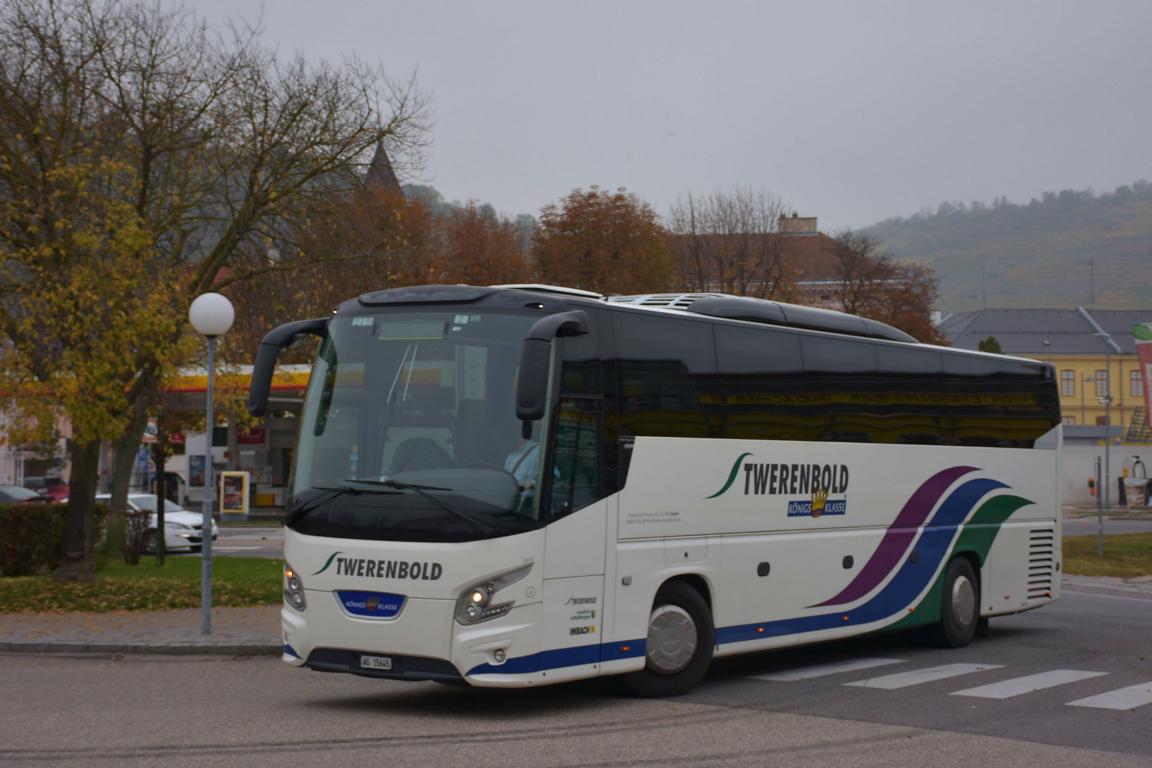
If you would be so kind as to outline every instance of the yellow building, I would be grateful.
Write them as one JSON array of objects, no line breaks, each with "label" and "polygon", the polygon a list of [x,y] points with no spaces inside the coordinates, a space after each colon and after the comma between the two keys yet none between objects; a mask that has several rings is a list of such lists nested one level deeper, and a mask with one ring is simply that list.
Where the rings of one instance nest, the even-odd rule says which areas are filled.
[{"label": "yellow building", "polygon": [[1109,423],[1122,428],[1126,437],[1135,437],[1142,432],[1147,432],[1147,428],[1139,429],[1144,413],[1142,370],[1134,354],[1108,356],[1074,355],[1052,355],[1039,357],[1054,364],[1060,384],[1062,414],[1066,425],[1102,425]]},{"label": "yellow building", "polygon": [[[1093,310],[1077,309],[989,309],[953,315],[941,322],[940,330],[956,347],[973,349],[990,337],[995,339],[1003,353],[1033,358],[1053,363],[1059,385],[1063,418],[1066,425],[1100,427],[1112,425],[1111,435],[1127,442],[1149,442],[1148,428],[1143,424],[1144,406],[1142,370],[1137,358],[1131,329],[1134,324],[1152,321],[1152,310]],[[1104,438],[1105,432],[1100,429],[1083,431]]]},{"label": "yellow building", "polygon": [[1061,495],[1065,507],[1090,508],[1102,503],[1116,508],[1128,504],[1125,489],[1128,476],[1140,477],[1152,463],[1152,432],[1146,426],[1142,376],[1135,349],[1132,325],[1152,321],[1152,310],[1091,310],[1077,308],[1064,310],[1042,309],[989,309],[949,316],[938,326],[955,347],[977,349],[981,342],[994,337],[1002,352],[1051,362],[1059,387],[1064,427],[1063,484]]}]

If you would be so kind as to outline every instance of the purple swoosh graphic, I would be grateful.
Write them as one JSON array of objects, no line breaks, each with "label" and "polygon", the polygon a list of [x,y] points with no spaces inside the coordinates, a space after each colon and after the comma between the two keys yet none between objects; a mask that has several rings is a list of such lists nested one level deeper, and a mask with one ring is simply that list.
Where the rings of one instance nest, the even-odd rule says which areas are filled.
[{"label": "purple swoosh graphic", "polygon": [[885,534],[878,547],[864,567],[847,587],[831,599],[810,607],[839,605],[851,602],[869,593],[893,570],[906,554],[919,528],[924,522],[943,494],[956,480],[966,474],[977,471],[976,467],[958,466],[941,471],[927,480],[914,492]]}]

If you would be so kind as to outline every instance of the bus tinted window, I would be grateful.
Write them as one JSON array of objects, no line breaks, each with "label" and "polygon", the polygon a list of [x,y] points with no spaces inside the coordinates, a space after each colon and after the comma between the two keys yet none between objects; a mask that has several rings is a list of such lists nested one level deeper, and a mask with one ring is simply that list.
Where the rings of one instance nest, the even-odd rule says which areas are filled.
[{"label": "bus tinted window", "polygon": [[634,436],[707,437],[712,433],[700,397],[700,387],[705,378],[716,374],[715,353],[711,326],[707,323],[663,317],[647,317],[631,313],[620,313],[614,317],[618,362],[621,426],[624,432]]},{"label": "bus tinted window", "polygon": [[553,461],[554,470],[550,479],[549,514],[555,519],[580,509],[601,498],[599,470],[601,464],[600,453],[602,426],[601,400],[594,398],[562,397],[557,407]]},{"label": "bus tinted window", "polygon": [[764,329],[725,325],[715,327],[715,339],[719,369],[727,376],[738,374],[799,374],[803,369],[803,361],[800,350],[800,338],[797,334]]},{"label": "bus tinted window", "polygon": [[877,374],[874,344],[864,340],[816,335],[804,335],[801,344],[805,369],[804,379],[809,395],[808,415],[817,440],[856,442],[883,442],[885,401],[882,390],[882,381]]},{"label": "bus tinted window", "polygon": [[1032,447],[1037,439],[1054,426],[1059,405],[1053,401],[1055,386],[1051,379],[1042,377],[1040,369],[1013,361],[954,354],[944,357],[945,385],[950,412],[955,419],[953,442],[962,445],[1002,447]]},{"label": "bus tinted window", "polygon": [[707,378],[703,399],[717,436],[735,439],[811,440],[932,445],[968,445],[1029,448],[1055,424],[1058,411],[1054,388],[1037,366],[1020,362],[868,340],[717,324],[714,330],[719,366],[717,376]]},{"label": "bus tinted window", "polygon": [[591,333],[582,336],[566,337],[557,340],[560,350],[561,373],[560,378],[560,393],[595,396],[603,395],[602,370],[596,334]]},{"label": "bus tinted window", "polygon": [[804,367],[809,373],[828,372],[836,375],[847,374],[860,374],[860,381],[864,382],[873,378],[876,371],[876,358],[874,345],[868,341],[853,339],[812,335],[803,337],[801,342]]},{"label": "bus tinted window", "polygon": [[714,328],[719,372],[708,379],[705,396],[718,436],[733,439],[767,439],[794,440],[815,439],[808,415],[807,389],[802,376],[803,368],[799,334],[733,325],[718,325]]}]

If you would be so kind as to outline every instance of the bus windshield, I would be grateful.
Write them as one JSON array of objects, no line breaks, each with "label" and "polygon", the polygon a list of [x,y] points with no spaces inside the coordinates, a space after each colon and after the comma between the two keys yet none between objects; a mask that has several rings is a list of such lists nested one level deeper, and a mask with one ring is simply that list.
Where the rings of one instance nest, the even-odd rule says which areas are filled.
[{"label": "bus windshield", "polygon": [[314,365],[302,413],[288,526],[304,534],[347,538],[419,541],[463,541],[511,534],[538,527],[537,485],[542,456],[537,436],[545,426],[536,422],[532,439],[523,440],[515,402],[518,366],[523,339],[538,315],[438,309],[383,311],[377,314],[334,318]]}]

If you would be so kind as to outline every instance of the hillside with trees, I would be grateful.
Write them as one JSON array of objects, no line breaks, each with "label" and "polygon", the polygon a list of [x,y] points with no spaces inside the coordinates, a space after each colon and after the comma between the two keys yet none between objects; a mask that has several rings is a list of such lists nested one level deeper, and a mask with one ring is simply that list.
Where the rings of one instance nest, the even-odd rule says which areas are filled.
[{"label": "hillside with trees", "polygon": [[935,269],[940,291],[939,307],[952,312],[989,307],[1065,307],[1078,305],[1115,308],[1137,308],[1152,305],[1152,271],[1148,267],[1152,254],[1152,182],[1139,181],[1099,195],[1091,190],[1048,192],[1021,205],[999,196],[991,204],[942,202],[934,212],[925,210],[909,218],[890,218],[864,230],[898,259],[925,262]]}]

